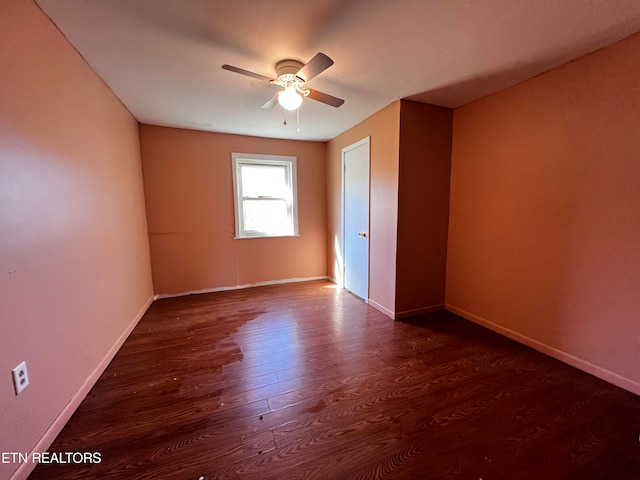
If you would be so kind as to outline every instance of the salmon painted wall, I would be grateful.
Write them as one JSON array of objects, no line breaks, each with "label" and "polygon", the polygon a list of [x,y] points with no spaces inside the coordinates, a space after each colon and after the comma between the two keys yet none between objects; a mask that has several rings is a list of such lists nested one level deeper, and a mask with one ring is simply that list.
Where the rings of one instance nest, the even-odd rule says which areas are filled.
[{"label": "salmon painted wall", "polygon": [[328,203],[328,264],[329,276],[340,283],[342,266],[341,221],[341,189],[342,149],[370,135],[370,220],[369,245],[370,263],[369,296],[370,304],[390,316],[395,313],[395,297],[397,221],[399,132],[400,116],[400,100],[388,106],[354,127],[328,142],[328,181],[327,185]]},{"label": "salmon painted wall", "polygon": [[[16,0],[0,2],[0,181],[0,452],[30,452],[40,441],[40,449],[47,448],[152,300],[152,289],[137,122],[34,3]],[[26,360],[31,384],[18,397],[14,394],[10,370]],[[34,465],[0,463],[0,478],[18,478],[24,478]]]},{"label": "salmon painted wall", "polygon": [[616,44],[506,90],[457,109],[454,114],[454,130],[446,298],[448,308],[640,395],[640,62],[640,33]]},{"label": "salmon painted wall", "polygon": [[396,319],[444,308],[449,207],[449,195],[453,113],[451,109],[402,100],[400,114],[399,178],[398,193],[398,229],[396,295]]},{"label": "salmon painted wall", "polygon": [[[154,286],[156,294],[176,294],[195,291],[220,289],[272,281],[326,276],[326,143],[281,140],[141,125],[141,146]],[[299,237],[233,239],[235,233],[231,152],[297,156],[297,177]]]}]

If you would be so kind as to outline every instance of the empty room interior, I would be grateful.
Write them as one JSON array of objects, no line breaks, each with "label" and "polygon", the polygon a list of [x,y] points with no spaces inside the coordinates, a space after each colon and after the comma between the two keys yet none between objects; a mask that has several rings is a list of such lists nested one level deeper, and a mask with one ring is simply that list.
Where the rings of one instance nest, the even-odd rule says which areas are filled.
[{"label": "empty room interior", "polygon": [[0,479],[414,479],[570,479],[640,479],[640,3],[635,0],[501,1],[263,0],[228,2],[213,0],[0,0]]}]

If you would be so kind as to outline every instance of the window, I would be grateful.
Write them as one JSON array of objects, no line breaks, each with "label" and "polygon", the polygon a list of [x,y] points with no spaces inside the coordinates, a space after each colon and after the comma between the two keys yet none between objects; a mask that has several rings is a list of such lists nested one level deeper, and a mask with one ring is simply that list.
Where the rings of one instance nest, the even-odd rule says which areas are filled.
[{"label": "window", "polygon": [[232,158],[233,167],[236,232],[236,238],[248,238],[278,236],[298,236],[297,219],[296,157],[274,156],[233,153]]}]

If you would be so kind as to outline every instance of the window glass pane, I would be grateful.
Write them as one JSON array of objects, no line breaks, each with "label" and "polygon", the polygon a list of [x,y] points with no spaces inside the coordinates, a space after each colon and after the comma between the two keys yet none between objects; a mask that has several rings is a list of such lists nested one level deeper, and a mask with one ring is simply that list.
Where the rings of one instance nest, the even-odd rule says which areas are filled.
[{"label": "window glass pane", "polygon": [[287,198],[289,189],[287,185],[287,169],[285,166],[273,165],[241,165],[242,196],[247,197],[274,197]]},{"label": "window glass pane", "polygon": [[274,235],[293,235],[293,225],[287,208],[287,204],[286,200],[272,200],[268,199],[250,200],[244,199],[242,203],[244,232],[247,233],[259,232]]},{"label": "window glass pane", "polygon": [[296,157],[265,155],[257,155],[253,157],[249,154],[241,154],[233,153],[232,158],[234,182],[236,225],[236,238],[270,236],[293,236],[298,234],[297,220],[296,169]]}]

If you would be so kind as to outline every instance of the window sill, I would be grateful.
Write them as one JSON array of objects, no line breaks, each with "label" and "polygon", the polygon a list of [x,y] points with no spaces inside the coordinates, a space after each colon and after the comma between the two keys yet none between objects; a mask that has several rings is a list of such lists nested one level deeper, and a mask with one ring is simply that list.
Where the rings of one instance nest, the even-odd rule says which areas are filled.
[{"label": "window sill", "polygon": [[262,235],[240,236],[234,236],[233,239],[236,240],[257,239],[274,238],[293,238],[300,237],[299,233],[294,235]]}]

